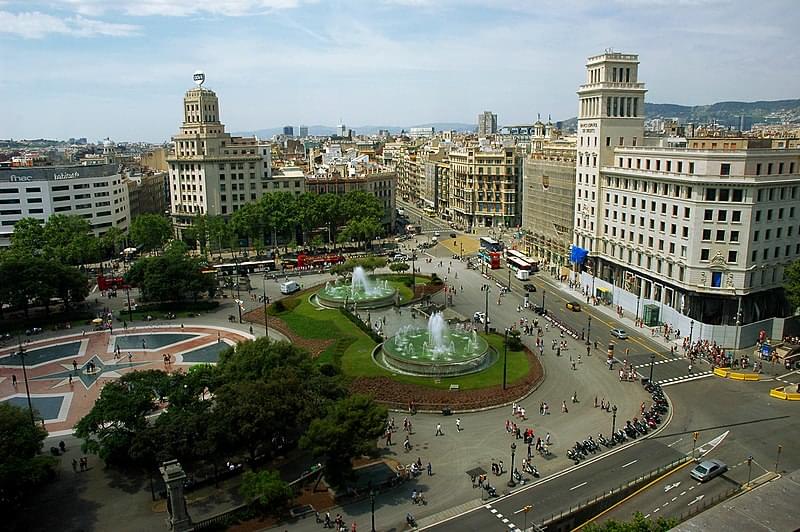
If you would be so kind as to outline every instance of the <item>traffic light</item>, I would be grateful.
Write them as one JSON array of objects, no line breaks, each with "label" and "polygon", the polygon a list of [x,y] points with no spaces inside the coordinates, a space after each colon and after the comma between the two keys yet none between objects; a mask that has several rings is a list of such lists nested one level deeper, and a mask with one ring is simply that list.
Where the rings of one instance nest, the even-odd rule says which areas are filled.
[{"label": "traffic light", "polygon": [[694,433],[693,431],[693,441],[695,441],[696,442],[699,436],[699,432],[695,431]]},{"label": "traffic light", "polygon": [[528,505],[524,507],[523,510],[525,513],[529,513],[532,509],[533,507],[532,505]]}]

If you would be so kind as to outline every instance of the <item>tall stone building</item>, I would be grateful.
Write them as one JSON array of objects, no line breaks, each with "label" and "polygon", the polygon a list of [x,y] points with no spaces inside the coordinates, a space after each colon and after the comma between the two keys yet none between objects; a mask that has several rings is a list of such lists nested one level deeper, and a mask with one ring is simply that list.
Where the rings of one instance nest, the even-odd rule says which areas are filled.
[{"label": "tall stone building", "polygon": [[608,52],[588,59],[586,83],[579,88],[579,105],[574,232],[574,244],[589,253],[579,280],[597,297],[620,306],[649,323],[669,323],[686,335],[711,339],[729,348],[752,345],[761,329],[773,337],[781,337],[781,319],[790,313],[781,288],[786,267],[800,256],[800,150],[789,143],[774,145],[771,139],[689,138],[684,146],[676,147],[656,138],[644,138],[643,111],[645,88],[638,80],[638,56]]},{"label": "tall stone building", "polygon": [[524,159],[522,227],[524,235],[523,248],[525,253],[539,262],[540,267],[558,275],[563,275],[562,268],[568,267],[575,205],[576,148],[574,140],[549,141]]},{"label": "tall stone building", "polygon": [[215,215],[230,215],[246,203],[259,200],[265,191],[264,180],[269,179],[271,150],[270,145],[253,137],[234,137],[225,131],[225,127],[220,121],[218,97],[214,92],[201,86],[186,91],[184,98],[184,119],[179,132],[172,138],[174,146],[168,157],[171,205],[171,214],[178,231],[190,225],[193,217],[200,214]]},{"label": "tall stone building", "polygon": [[478,136],[483,137],[497,133],[497,115],[489,111],[485,111],[478,115],[478,123],[477,132]]},{"label": "tall stone building", "polygon": [[449,185],[450,189],[449,206],[456,223],[468,229],[479,227],[511,228],[519,225],[518,198],[518,185],[520,177],[519,159],[514,148],[483,148],[474,144],[449,151],[450,168]]}]

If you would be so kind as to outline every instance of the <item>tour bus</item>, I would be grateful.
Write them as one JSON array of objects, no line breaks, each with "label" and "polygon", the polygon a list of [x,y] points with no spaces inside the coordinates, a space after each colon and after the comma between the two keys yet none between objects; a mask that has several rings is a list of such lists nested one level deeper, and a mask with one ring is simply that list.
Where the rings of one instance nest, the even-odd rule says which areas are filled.
[{"label": "tour bus", "polygon": [[501,251],[503,245],[498,241],[490,237],[480,237],[480,244],[481,248],[488,251],[497,252]]}]

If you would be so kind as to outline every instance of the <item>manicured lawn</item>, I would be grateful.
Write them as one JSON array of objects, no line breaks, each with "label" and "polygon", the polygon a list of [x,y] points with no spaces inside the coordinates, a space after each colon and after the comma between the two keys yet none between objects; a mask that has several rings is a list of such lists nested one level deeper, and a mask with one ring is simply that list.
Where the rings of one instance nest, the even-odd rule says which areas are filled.
[{"label": "manicured lawn", "polygon": [[[340,367],[344,374],[353,377],[365,377],[390,376],[400,382],[447,390],[451,384],[457,384],[464,390],[484,388],[502,384],[503,362],[503,337],[494,333],[484,337],[499,354],[499,359],[488,369],[480,373],[459,377],[443,378],[438,383],[432,378],[415,377],[403,375],[395,375],[375,364],[372,359],[372,352],[376,345],[372,339],[337,310],[319,310],[307,301],[308,295],[283,300],[288,310],[282,313],[276,313],[295,334],[306,338],[335,340],[333,344],[326,349],[317,359],[319,363],[332,363]],[[523,351],[508,351],[507,384],[511,385],[520,380],[529,372],[529,363]]]}]

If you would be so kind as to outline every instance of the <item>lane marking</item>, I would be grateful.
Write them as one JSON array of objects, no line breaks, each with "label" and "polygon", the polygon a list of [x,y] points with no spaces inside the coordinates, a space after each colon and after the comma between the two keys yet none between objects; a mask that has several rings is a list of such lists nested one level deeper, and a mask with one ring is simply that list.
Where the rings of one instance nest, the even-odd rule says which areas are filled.
[{"label": "lane marking", "polygon": [[572,487],[569,490],[571,491],[581,487],[589,483],[586,481],[582,483]]},{"label": "lane marking", "polygon": [[671,500],[671,502],[675,502],[677,499],[677,495],[675,498],[674,496]]},{"label": "lane marking", "polygon": [[637,460],[639,459],[635,460],[634,460],[620,467],[625,468],[639,461]]},{"label": "lane marking", "polygon": [[654,509],[653,512],[654,513],[656,513],[660,511],[660,507],[659,509],[658,507]]},{"label": "lane marking", "polygon": [[667,446],[671,448],[674,444],[675,445],[683,440],[683,438],[679,438],[679,439],[672,443]]},{"label": "lane marking", "polygon": [[685,490],[681,492],[680,495],[681,496],[685,495],[688,492]]},{"label": "lane marking", "polygon": [[524,512],[527,507],[524,507],[514,512],[514,515],[518,514],[522,512]]},{"label": "lane marking", "polygon": [[694,500],[687,504],[687,506],[690,506],[700,501],[704,498],[704,494],[700,494],[702,495],[698,495]]}]

